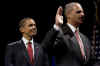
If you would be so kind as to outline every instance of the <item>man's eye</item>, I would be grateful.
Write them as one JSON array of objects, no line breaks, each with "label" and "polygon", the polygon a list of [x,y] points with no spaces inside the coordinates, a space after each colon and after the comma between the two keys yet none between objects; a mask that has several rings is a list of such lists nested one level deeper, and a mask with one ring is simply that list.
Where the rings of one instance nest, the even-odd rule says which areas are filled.
[{"label": "man's eye", "polygon": [[76,13],[81,13],[81,11],[77,11]]},{"label": "man's eye", "polygon": [[29,25],[30,27],[34,25],[32,24]]}]

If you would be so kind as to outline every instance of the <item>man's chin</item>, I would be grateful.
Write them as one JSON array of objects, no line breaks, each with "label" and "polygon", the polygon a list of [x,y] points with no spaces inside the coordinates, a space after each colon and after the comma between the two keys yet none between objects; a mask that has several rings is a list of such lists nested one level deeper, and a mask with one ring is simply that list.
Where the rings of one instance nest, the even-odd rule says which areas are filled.
[{"label": "man's chin", "polygon": [[82,21],[78,22],[81,24],[84,22]]},{"label": "man's chin", "polygon": [[80,22],[81,25],[83,22]]},{"label": "man's chin", "polygon": [[36,36],[38,34],[34,33],[30,36]]}]

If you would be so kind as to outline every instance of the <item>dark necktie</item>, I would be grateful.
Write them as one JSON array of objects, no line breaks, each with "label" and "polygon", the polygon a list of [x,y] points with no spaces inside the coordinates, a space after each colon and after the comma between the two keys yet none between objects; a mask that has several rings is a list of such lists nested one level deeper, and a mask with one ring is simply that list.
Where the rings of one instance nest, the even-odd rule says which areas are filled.
[{"label": "dark necktie", "polygon": [[33,64],[33,50],[31,45],[33,44],[30,42],[28,42],[28,46],[27,49],[30,60],[31,64]]},{"label": "dark necktie", "polygon": [[76,29],[75,34],[76,38],[80,47],[82,58],[83,56],[83,60],[85,58],[86,60],[86,56],[85,55],[83,43],[79,35],[79,31],[77,30]]}]

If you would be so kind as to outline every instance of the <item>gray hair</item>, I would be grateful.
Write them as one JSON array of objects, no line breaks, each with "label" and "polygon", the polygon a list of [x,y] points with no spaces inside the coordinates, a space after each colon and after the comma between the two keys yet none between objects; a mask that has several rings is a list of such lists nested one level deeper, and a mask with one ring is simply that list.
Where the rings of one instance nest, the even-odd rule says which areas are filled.
[{"label": "gray hair", "polygon": [[69,3],[65,5],[65,9],[64,13],[67,18],[68,13],[72,11],[73,10],[73,6],[75,6],[77,4],[81,5],[77,2],[73,2]]}]

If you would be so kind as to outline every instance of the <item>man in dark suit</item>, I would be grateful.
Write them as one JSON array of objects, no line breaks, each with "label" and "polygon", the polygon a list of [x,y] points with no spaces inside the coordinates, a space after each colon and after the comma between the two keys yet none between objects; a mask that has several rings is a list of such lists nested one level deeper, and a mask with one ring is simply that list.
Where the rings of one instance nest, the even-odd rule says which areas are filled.
[{"label": "man in dark suit", "polygon": [[[65,7],[65,14],[67,21],[64,25],[62,25],[63,23],[62,8],[61,6],[58,8],[55,20],[56,20],[54,27],[54,29],[53,29],[49,32],[47,34],[45,39],[44,40],[45,43],[43,45],[44,49],[49,50],[47,51],[50,58],[51,55],[52,56],[56,57],[55,58],[55,65],[58,66],[85,66],[90,62],[88,62],[91,56],[90,53],[91,55],[90,51],[91,53],[91,48],[90,43],[87,37],[81,33],[79,31],[79,26],[82,22],[83,23],[84,12],[80,4],[75,2],[74,2],[67,4]],[[54,45],[53,43],[54,41]]]},{"label": "man in dark suit", "polygon": [[31,18],[25,18],[21,20],[19,24],[19,29],[22,34],[22,36],[23,36],[21,40],[8,44],[7,47],[5,55],[5,66],[48,66],[48,58],[46,54],[44,52],[42,48],[38,43],[34,41],[34,36],[37,34],[37,30],[35,20],[34,20]]}]

